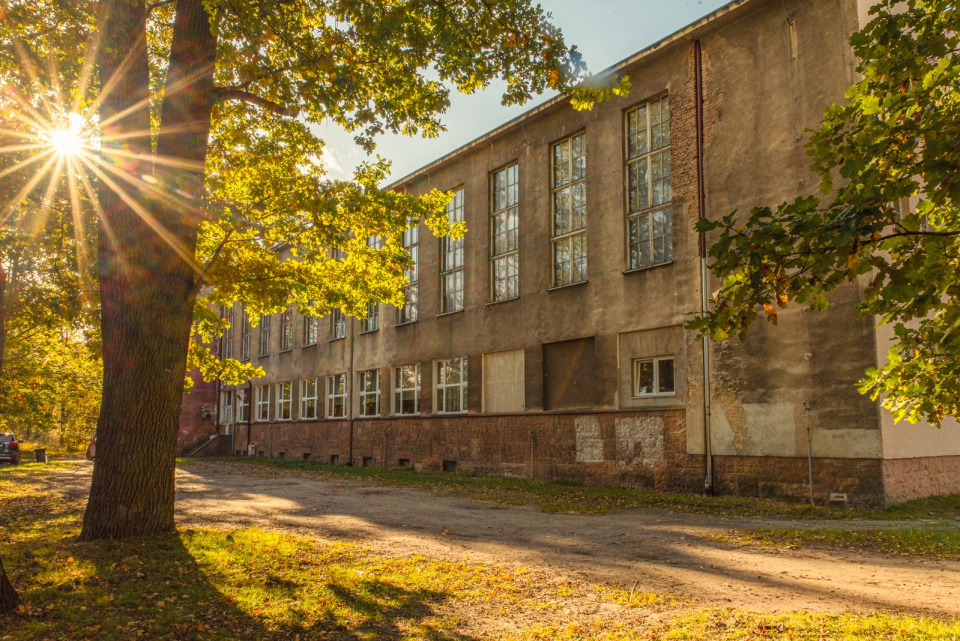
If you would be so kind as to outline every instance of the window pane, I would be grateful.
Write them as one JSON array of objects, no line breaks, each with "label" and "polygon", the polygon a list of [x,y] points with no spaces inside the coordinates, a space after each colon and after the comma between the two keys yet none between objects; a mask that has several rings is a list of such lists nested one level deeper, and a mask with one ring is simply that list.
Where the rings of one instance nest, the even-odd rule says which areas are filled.
[{"label": "window pane", "polygon": [[454,386],[445,388],[445,404],[444,411],[449,412],[456,412],[460,411],[460,390],[458,386]]},{"label": "window pane", "polygon": [[635,385],[636,395],[654,394],[654,363],[651,361],[644,361],[635,363],[635,374],[636,380]]},{"label": "window pane", "polygon": [[564,188],[554,193],[554,236],[561,235],[568,233],[571,230],[570,225],[571,210],[570,193],[570,188]]},{"label": "window pane", "polygon": [[658,361],[659,393],[672,393],[675,391],[674,382],[674,359],[663,359]]},{"label": "window pane", "polygon": [[581,229],[586,227],[586,185],[584,181],[573,186],[572,211],[571,230]]},{"label": "window pane", "polygon": [[648,159],[642,159],[630,165],[628,171],[629,211],[632,213],[640,211],[649,207],[648,163]]}]

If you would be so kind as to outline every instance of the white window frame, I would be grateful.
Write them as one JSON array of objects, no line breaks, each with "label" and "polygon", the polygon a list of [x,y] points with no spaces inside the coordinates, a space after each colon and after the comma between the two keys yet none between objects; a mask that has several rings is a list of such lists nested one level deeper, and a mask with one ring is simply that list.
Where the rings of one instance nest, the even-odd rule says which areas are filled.
[{"label": "white window frame", "polygon": [[255,422],[269,422],[270,398],[271,384],[256,385],[256,407]]},{"label": "white window frame", "polygon": [[[299,402],[299,412],[298,416],[300,420],[315,420],[318,416],[318,410],[319,390],[317,377],[310,379],[300,379]],[[312,400],[312,411],[309,403]]]},{"label": "white window frame", "polygon": [[[440,414],[463,414],[468,412],[468,400],[467,396],[468,384],[467,376],[468,370],[468,357],[464,356],[435,361],[435,383],[434,387],[435,393],[435,413]],[[446,390],[459,387],[459,400],[460,408],[455,410],[449,410],[446,405]],[[445,370],[448,363],[453,363],[455,360],[458,364],[460,381],[448,382],[445,376]]]},{"label": "white window frame", "polygon": [[418,312],[419,292],[418,288],[419,264],[419,224],[403,232],[403,246],[409,253],[412,265],[404,271],[407,282],[404,288],[405,305],[398,312],[398,324],[405,324],[418,322]]},{"label": "white window frame", "polygon": [[363,334],[379,331],[379,304],[373,304],[368,306],[367,311],[367,316],[361,322],[360,333]]},{"label": "white window frame", "polygon": [[[416,416],[420,414],[421,369],[419,363],[396,366],[393,371],[393,392],[394,401],[393,414],[396,416]],[[413,392],[414,412],[405,412],[402,410],[403,406],[403,394]],[[414,387],[403,387],[404,374],[404,370],[408,371],[411,367],[414,371]]]},{"label": "white window frame", "polygon": [[319,340],[319,320],[316,316],[308,315],[304,315],[303,318],[304,323],[303,338],[303,347],[317,345]]},{"label": "white window frame", "polygon": [[241,306],[241,320],[242,324],[241,333],[241,361],[249,361],[251,356],[252,330],[252,325],[249,319],[249,314],[245,306]]},{"label": "white window frame", "polygon": [[220,414],[219,421],[220,425],[229,425],[234,423],[234,390],[221,390],[221,397]]},{"label": "white window frame", "polygon": [[227,324],[222,335],[222,342],[221,359],[233,359],[234,320],[235,316],[233,305],[225,306],[222,315]]},{"label": "white window frame", "polygon": [[[380,370],[376,369],[366,370],[357,372],[357,385],[359,405],[357,416],[363,418],[370,418],[379,417],[381,412],[380,397]],[[375,410],[375,413],[366,413],[366,406],[368,397],[372,397]],[[366,387],[371,378],[373,383],[373,388],[368,390]]]},{"label": "white window frame", "polygon": [[491,302],[499,302],[519,298],[519,162],[514,162],[490,174],[490,272]]},{"label": "white window frame", "polygon": [[331,310],[331,340],[338,340],[346,337],[346,315],[338,307]]},{"label": "white window frame", "polygon": [[293,309],[289,307],[281,313],[280,320],[280,338],[281,342],[280,347],[281,352],[291,351],[293,348]]},{"label": "white window frame", "polygon": [[[668,397],[676,396],[677,373],[675,356],[664,356],[648,358],[638,358],[632,360],[631,384],[632,394],[633,398],[645,398]],[[654,391],[650,393],[644,393],[639,390],[640,378],[640,369],[642,365],[648,363],[652,364],[654,377],[653,386]],[[673,365],[673,390],[666,392],[660,391],[660,363],[670,361]]]},{"label": "white window frame", "polygon": [[276,382],[276,412],[275,416],[277,421],[288,421],[293,419],[292,409],[293,393],[292,381]]},{"label": "white window frame", "polygon": [[[349,388],[346,373],[327,375],[326,388],[326,401],[325,417],[329,419],[340,419],[347,418]],[[343,386],[342,392],[337,393],[336,386],[338,382],[342,382]],[[334,410],[337,406],[341,409],[341,413],[337,414]]]},{"label": "white window frame", "polygon": [[259,348],[259,357],[268,356],[270,351],[272,316],[271,314],[261,314],[260,321]]},{"label": "white window frame", "polygon": [[[626,258],[628,271],[645,269],[673,262],[671,119],[669,97],[664,95],[626,110],[624,117],[624,150],[625,164]],[[632,150],[631,118],[637,119],[642,112],[645,150]],[[631,191],[633,176],[637,176],[637,188]],[[641,197],[640,185],[646,190],[646,200]],[[646,239],[642,238],[646,229]],[[657,235],[658,227],[661,233]]]},{"label": "white window frame", "polygon": [[[237,424],[244,424],[249,423],[252,400],[249,396],[252,396],[252,389],[237,388],[236,393]],[[243,397],[241,401],[241,392]]]},{"label": "white window frame", "polygon": [[[551,235],[552,287],[561,287],[586,282],[588,277],[587,228],[587,139],[585,131],[581,131],[551,145]],[[567,204],[566,229],[558,228],[557,203],[565,194]],[[578,218],[575,212],[575,198],[578,188],[582,196],[582,226],[576,227]],[[558,160],[558,151],[566,150],[562,161]],[[565,249],[566,255],[564,259],[559,258],[561,249]],[[577,146],[581,152],[579,156],[573,155]],[[578,168],[577,159],[582,161]],[[578,246],[580,252],[574,252]]]},{"label": "white window frame", "polygon": [[[444,235],[440,240],[440,256],[439,260],[440,274],[440,315],[464,310],[464,266],[465,258],[464,237],[456,239]],[[453,189],[454,197],[447,206],[447,214],[448,222],[452,224],[463,222],[464,218],[464,205],[463,186]]]}]

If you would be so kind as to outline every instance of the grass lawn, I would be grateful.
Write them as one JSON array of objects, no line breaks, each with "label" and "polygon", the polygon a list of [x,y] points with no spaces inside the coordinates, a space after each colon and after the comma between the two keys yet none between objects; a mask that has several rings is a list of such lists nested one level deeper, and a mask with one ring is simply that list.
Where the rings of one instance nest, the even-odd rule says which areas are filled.
[{"label": "grass lawn", "polygon": [[387,486],[401,486],[431,491],[437,494],[511,505],[534,505],[547,512],[603,514],[613,509],[658,508],[684,512],[725,515],[818,519],[848,519],[855,518],[885,520],[960,519],[960,495],[922,499],[894,506],[875,508],[863,507],[815,506],[799,502],[726,496],[708,497],[688,494],[629,489],[592,487],[565,481],[544,482],[502,477],[420,471],[396,468],[335,466],[311,461],[260,457],[237,457],[220,459],[184,460],[186,464],[211,460],[260,467],[288,474],[292,472],[328,478],[343,478],[364,480]]},{"label": "grass lawn", "polygon": [[796,548],[809,546],[850,548],[860,550],[866,549],[889,555],[926,557],[953,560],[960,560],[960,528],[918,529],[907,526],[887,529],[789,528],[757,528],[749,530],[732,530],[728,533],[711,537],[712,540],[748,545],[760,545]]},{"label": "grass lawn", "polygon": [[700,608],[670,597],[616,589],[518,569],[438,560],[419,556],[384,556],[356,544],[257,530],[182,530],[168,535],[116,542],[76,543],[85,497],[66,493],[51,474],[71,464],[0,466],[0,517],[6,534],[0,541],[0,553],[24,601],[18,612],[0,619],[0,639],[385,639],[464,640],[486,638],[526,640],[535,639],[943,639],[960,638],[960,622],[884,615],[762,614],[722,608]]}]

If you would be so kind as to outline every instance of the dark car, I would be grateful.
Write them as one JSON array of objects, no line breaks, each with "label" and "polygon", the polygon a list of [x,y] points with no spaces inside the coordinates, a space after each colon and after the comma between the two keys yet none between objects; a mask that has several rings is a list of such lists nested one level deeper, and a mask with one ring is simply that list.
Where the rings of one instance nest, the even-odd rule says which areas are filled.
[{"label": "dark car", "polygon": [[0,433],[0,462],[7,461],[14,465],[20,464],[20,450],[17,442],[12,433]]}]

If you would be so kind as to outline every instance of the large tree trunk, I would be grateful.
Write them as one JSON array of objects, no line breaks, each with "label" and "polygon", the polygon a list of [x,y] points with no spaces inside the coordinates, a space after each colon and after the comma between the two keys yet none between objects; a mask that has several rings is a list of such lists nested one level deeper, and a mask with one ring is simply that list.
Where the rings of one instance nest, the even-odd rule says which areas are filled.
[{"label": "large tree trunk", "polygon": [[19,603],[19,598],[16,592],[6,575],[2,560],[0,560],[0,614],[8,613],[14,610]]},{"label": "large tree trunk", "polygon": [[[101,178],[99,198],[103,213],[99,225],[99,258],[104,377],[102,405],[97,427],[97,457],[80,539],[85,540],[126,537],[173,530],[175,451],[197,279],[193,265],[213,96],[213,68],[217,46],[202,0],[178,0],[157,151],[157,155],[186,162],[152,165],[148,105],[149,79],[146,49],[144,2],[108,0],[108,15],[99,52],[103,86],[110,88],[101,105],[105,161],[130,174],[130,182],[107,173],[114,187]],[[114,149],[140,154],[141,160],[132,162],[127,155],[112,154]],[[157,180],[143,184],[138,178],[149,173]],[[150,184],[158,184],[160,193],[151,192]],[[117,187],[126,192],[126,198],[116,192]]]},{"label": "large tree trunk", "polygon": [[[0,560],[0,614],[12,611],[19,603],[19,599],[17,593],[8,579],[1,558]],[[6,273],[2,265],[0,265],[0,375],[2,375],[3,358],[5,345],[6,326],[5,307]]]}]

